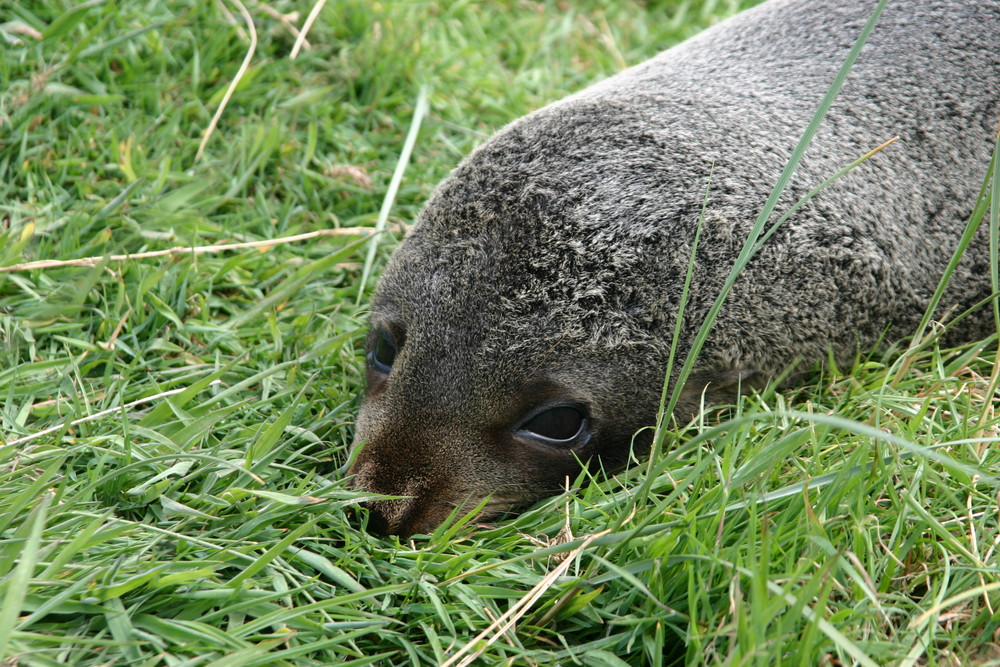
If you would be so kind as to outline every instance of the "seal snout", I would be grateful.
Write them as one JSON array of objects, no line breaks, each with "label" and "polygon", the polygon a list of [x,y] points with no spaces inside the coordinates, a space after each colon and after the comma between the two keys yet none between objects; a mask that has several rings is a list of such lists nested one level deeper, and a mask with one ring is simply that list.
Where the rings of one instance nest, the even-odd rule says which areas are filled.
[{"label": "seal snout", "polygon": [[420,466],[406,465],[399,462],[380,462],[373,456],[365,456],[365,451],[372,448],[367,446],[351,470],[353,488],[371,493],[397,497],[363,502],[360,506],[368,510],[367,532],[380,536],[397,535],[402,538],[407,538],[414,534],[430,532],[443,522],[455,507],[444,485],[432,483],[428,470],[421,470]]},{"label": "seal snout", "polygon": [[391,501],[383,500],[366,502],[361,504],[368,512],[367,530],[371,533],[380,536],[398,535],[403,539],[417,533],[428,532],[437,526],[433,523],[423,518],[426,514],[420,506],[418,498],[410,498],[402,501]]}]

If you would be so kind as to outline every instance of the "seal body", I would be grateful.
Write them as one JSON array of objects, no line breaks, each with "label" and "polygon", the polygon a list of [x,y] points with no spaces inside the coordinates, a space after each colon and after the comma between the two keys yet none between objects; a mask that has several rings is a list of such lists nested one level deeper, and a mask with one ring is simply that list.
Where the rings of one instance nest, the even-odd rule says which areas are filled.
[{"label": "seal body", "polygon": [[[559,492],[587,460],[609,469],[626,465],[636,432],[654,422],[696,230],[701,225],[692,283],[677,342],[678,369],[777,178],[875,5],[874,0],[770,0],[624,72],[509,124],[465,159],[441,185],[384,271],[371,306],[367,390],[357,422],[359,453],[351,471],[356,488],[402,498],[368,503],[373,530],[404,535],[431,530],[457,508],[471,508],[488,497],[486,515]],[[772,235],[737,280],[701,353],[677,416],[687,418],[705,402],[723,400],[739,379],[774,377],[797,362],[850,361],[858,350],[913,333],[971,214],[1000,121],[1000,2],[993,0],[892,0],[778,204],[780,213],[825,179],[894,135],[901,139],[815,196]],[[988,238],[983,230],[966,253],[941,304],[940,314],[962,312],[990,295]],[[956,338],[975,339],[992,331],[989,308],[963,319]]]}]

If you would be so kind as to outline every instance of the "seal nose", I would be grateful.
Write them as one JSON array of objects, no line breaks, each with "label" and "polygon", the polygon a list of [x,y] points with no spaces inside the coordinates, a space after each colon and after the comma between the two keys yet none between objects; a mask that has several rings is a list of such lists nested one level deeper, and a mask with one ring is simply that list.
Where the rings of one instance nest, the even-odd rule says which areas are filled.
[{"label": "seal nose", "polygon": [[[397,453],[402,448],[385,446],[387,441],[381,438],[370,437],[347,473],[351,476],[350,485],[355,490],[394,498],[368,500],[359,504],[367,513],[367,532],[379,536],[395,535],[405,539],[416,533],[429,533],[444,521],[455,507],[453,488],[454,470],[435,466],[430,455],[414,460],[412,456],[405,460],[400,457],[387,454],[387,449]],[[413,445],[406,448],[410,453],[425,450]]]},{"label": "seal nose", "polygon": [[382,537],[392,535],[397,535],[404,539],[415,533],[432,530],[437,525],[429,519],[435,494],[429,493],[425,484],[407,483],[398,484],[371,475],[371,469],[366,466],[355,466],[355,474],[349,485],[356,490],[401,497],[389,499],[364,501],[358,505],[367,512],[366,530],[371,534]]},{"label": "seal nose", "polygon": [[369,533],[380,537],[384,537],[393,534],[398,534],[395,530],[388,517],[382,510],[383,501],[368,501],[360,505],[367,510],[368,521],[367,519],[366,529]]},{"label": "seal nose", "polygon": [[418,533],[430,533],[446,519],[452,507],[446,503],[438,502],[434,494],[418,493],[413,497],[396,500],[375,500],[362,503],[368,514],[367,531],[372,534],[383,537],[397,534],[402,540]]}]

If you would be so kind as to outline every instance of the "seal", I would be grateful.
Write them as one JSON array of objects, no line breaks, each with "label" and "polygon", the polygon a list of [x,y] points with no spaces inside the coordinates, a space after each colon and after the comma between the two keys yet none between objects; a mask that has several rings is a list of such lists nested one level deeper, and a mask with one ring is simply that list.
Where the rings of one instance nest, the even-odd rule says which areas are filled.
[{"label": "seal", "polygon": [[[439,187],[384,271],[371,304],[366,393],[357,419],[354,487],[399,498],[368,502],[370,531],[405,536],[434,529],[454,510],[474,507],[488,497],[486,518],[560,491],[585,462],[614,470],[647,445],[633,436],[654,422],[697,230],[691,287],[677,337],[677,359],[683,360],[791,152],[873,10],[874,0],[769,0],[637,66],[509,124],[467,157]],[[685,420],[706,404],[732,399],[736,388],[831,358],[849,364],[859,349],[912,335],[969,218],[991,154],[1000,116],[1000,2],[993,0],[893,0],[886,9],[780,200],[778,211],[786,210],[822,181],[895,134],[902,139],[820,192],[773,234],[741,273],[717,318],[674,415]],[[936,315],[966,310],[990,295],[988,238],[984,230],[972,239]],[[988,307],[962,320],[954,340],[982,338],[994,330]]]}]

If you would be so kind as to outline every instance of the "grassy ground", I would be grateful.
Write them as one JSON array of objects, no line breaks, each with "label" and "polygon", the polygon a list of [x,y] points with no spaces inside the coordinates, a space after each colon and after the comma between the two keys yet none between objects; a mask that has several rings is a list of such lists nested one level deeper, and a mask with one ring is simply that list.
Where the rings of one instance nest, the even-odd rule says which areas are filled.
[{"label": "grassy ground", "polygon": [[[309,3],[250,4],[258,39],[255,55],[199,159],[199,143],[248,49],[250,36],[235,5],[204,2],[0,2],[0,266],[255,241],[332,229],[344,232],[286,244],[0,272],[0,659],[3,665],[128,665],[455,664],[482,648],[482,664],[1000,664],[997,492],[996,338],[958,350],[892,351],[822,377],[799,394],[752,397],[721,421],[669,438],[669,456],[549,501],[494,527],[456,526],[404,545],[363,534],[348,510],[357,497],[339,483],[361,385],[363,313],[371,282],[359,292],[369,242],[357,228],[375,224],[423,84],[430,106],[389,220],[409,223],[438,180],[491,130],[537,106],[645,57],[737,9],[735,2],[330,2],[308,35],[310,47],[291,60],[294,35],[276,13],[309,10]],[[397,234],[383,235],[372,267],[377,274]],[[513,609],[521,615],[510,632],[490,625]]]}]

